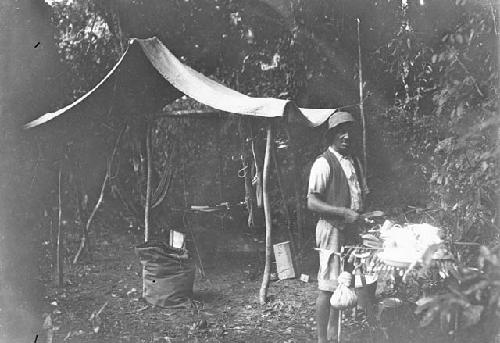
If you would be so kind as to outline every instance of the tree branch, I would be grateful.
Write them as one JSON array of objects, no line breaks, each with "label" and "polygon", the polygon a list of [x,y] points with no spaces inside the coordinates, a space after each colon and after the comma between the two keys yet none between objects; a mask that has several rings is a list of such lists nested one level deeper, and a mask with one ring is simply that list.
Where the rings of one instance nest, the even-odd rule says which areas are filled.
[{"label": "tree branch", "polygon": [[126,131],[127,125],[124,125],[117,138],[114,145],[111,156],[108,161],[105,176],[101,187],[101,191],[98,199],[88,219],[81,238],[79,248],[73,260],[73,264],[77,264],[84,250],[87,242],[91,224],[97,212],[103,201],[105,191],[109,182],[113,162],[118,150],[119,144],[124,132]]}]

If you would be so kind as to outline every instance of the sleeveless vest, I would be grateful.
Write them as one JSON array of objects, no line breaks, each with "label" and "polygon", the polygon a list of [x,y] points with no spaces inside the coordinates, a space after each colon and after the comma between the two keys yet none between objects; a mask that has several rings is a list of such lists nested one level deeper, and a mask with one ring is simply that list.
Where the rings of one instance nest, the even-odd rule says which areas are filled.
[{"label": "sleeveless vest", "polygon": [[[330,205],[335,206],[350,208],[351,204],[351,198],[349,186],[347,178],[340,163],[335,155],[328,149],[320,156],[326,159],[330,167],[330,178],[324,195],[322,200]],[[362,192],[361,196],[362,200],[364,197],[362,183],[362,176],[359,162],[356,158],[352,158],[357,178]]]},{"label": "sleeveless vest", "polygon": [[[328,148],[321,156],[326,159],[330,167],[330,178],[324,195],[322,200],[331,205],[336,206],[350,208],[351,204],[351,196],[347,178],[339,161],[335,155]],[[351,244],[359,244],[361,243],[357,225],[355,224],[346,224],[343,218],[335,216],[327,218],[322,218],[333,223],[335,232],[332,234],[337,235],[338,242],[340,245]],[[362,178],[362,173],[359,160],[353,157],[352,159],[357,178],[362,192],[361,199],[363,200],[365,195]],[[337,229],[341,227],[345,227],[342,231]]]}]

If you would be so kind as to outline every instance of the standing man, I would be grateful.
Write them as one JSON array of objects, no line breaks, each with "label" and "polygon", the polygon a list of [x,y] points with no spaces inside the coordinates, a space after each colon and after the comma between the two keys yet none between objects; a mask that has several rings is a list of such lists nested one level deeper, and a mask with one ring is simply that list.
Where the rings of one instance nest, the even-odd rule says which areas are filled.
[{"label": "standing man", "polygon": [[351,114],[346,112],[336,112],[328,120],[328,130],[325,136],[328,146],[327,150],[317,158],[311,169],[309,180],[307,203],[308,209],[319,214],[320,218],[316,227],[316,244],[319,249],[320,265],[318,275],[318,284],[319,292],[316,304],[318,343],[327,343],[327,332],[329,320],[331,326],[338,322],[338,311],[330,311],[330,297],[337,287],[337,281],[340,271],[340,259],[338,255],[334,255],[333,252],[340,252],[341,246],[350,243],[356,233],[353,225],[360,217],[359,213],[363,207],[363,203],[367,190],[359,160],[352,155],[352,138],[355,121]]}]

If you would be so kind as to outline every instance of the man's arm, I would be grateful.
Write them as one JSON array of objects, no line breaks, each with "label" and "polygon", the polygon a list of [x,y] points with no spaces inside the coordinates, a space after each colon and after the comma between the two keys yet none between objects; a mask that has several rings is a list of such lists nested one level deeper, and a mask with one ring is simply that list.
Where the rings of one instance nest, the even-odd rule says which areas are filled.
[{"label": "man's arm", "polygon": [[352,223],[359,219],[359,214],[355,211],[345,207],[339,207],[330,205],[322,200],[314,193],[309,193],[307,200],[307,205],[308,209],[315,212],[326,216],[327,217],[339,217],[344,218],[347,223]]}]

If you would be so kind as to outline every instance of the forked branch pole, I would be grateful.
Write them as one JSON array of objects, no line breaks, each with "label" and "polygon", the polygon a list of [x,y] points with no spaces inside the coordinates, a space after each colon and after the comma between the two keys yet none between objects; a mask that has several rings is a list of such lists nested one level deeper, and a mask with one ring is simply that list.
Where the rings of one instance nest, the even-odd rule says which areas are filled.
[{"label": "forked branch pole", "polygon": [[267,129],[266,148],[263,170],[263,201],[265,218],[266,232],[265,266],[262,283],[259,294],[259,300],[261,305],[266,304],[268,286],[270,279],[271,262],[272,244],[271,237],[272,227],[271,206],[269,196],[269,177],[271,153],[273,138],[272,126],[269,122]]},{"label": "forked branch pole", "polygon": [[100,194],[98,199],[88,219],[81,238],[79,247],[77,252],[74,257],[73,264],[77,264],[88,243],[88,235],[90,231],[90,227],[99,208],[103,202],[104,194],[110,179],[111,175],[111,171],[114,160],[118,150],[119,144],[127,126],[125,125],[120,132],[117,138],[116,138],[112,153],[108,161],[107,166],[106,172],[101,188]]}]

